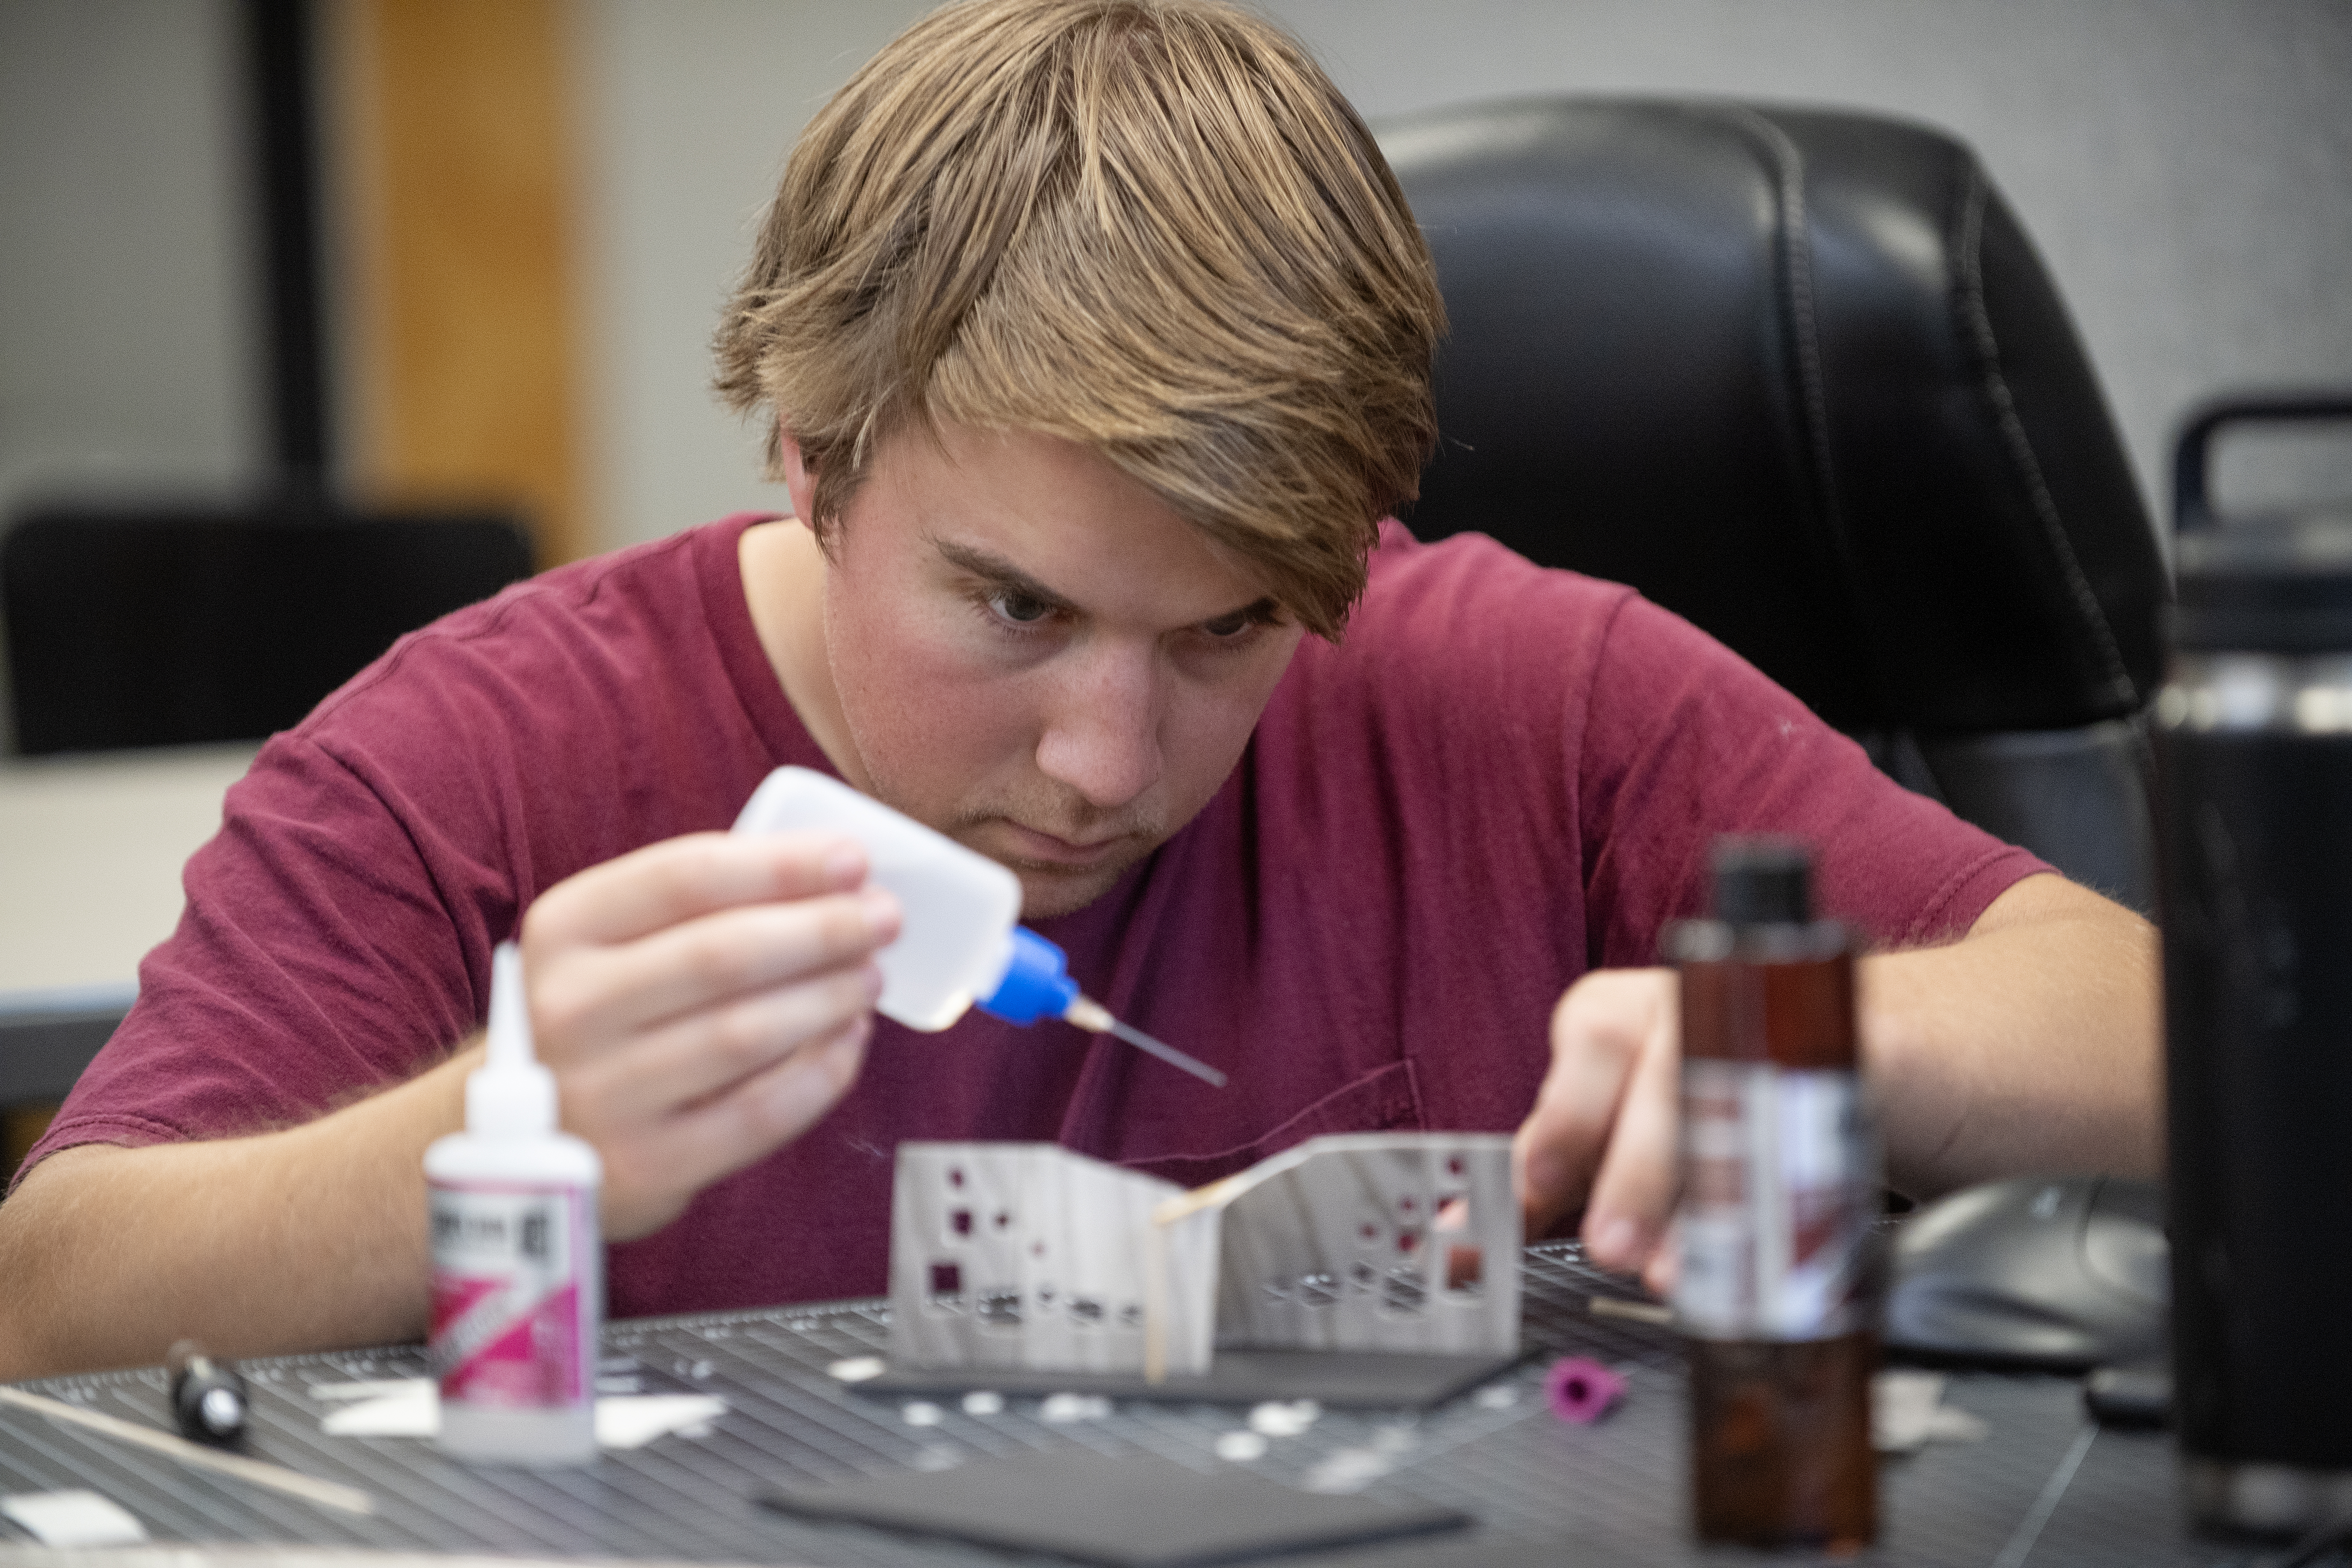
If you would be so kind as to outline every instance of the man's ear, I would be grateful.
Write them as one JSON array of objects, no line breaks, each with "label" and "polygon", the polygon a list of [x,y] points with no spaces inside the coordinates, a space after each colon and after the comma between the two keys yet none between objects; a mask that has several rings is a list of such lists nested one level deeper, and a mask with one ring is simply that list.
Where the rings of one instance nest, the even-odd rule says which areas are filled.
[{"label": "man's ear", "polygon": [[790,428],[779,423],[777,434],[777,448],[780,464],[792,502],[794,516],[814,530],[814,479],[800,446]]}]

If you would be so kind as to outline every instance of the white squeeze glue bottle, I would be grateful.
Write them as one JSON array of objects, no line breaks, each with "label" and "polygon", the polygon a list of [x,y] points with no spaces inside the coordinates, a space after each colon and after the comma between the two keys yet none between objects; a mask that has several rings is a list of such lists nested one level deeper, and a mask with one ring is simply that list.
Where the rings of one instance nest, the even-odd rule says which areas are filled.
[{"label": "white squeeze glue bottle", "polygon": [[594,1382],[603,1310],[603,1256],[597,1222],[602,1161],[591,1144],[558,1131],[554,1076],[534,1059],[520,951],[509,942],[495,949],[487,1058],[466,1080],[467,1130],[435,1141],[425,1152],[433,1253],[433,1305],[429,1355],[439,1384],[440,1447],[453,1456],[476,1461],[539,1466],[582,1464],[595,1458]]},{"label": "white squeeze glue bottle", "polygon": [[1020,1026],[1055,1016],[1090,1032],[1109,1034],[1215,1086],[1223,1087],[1226,1075],[1121,1022],[1082,992],[1066,973],[1066,954],[1052,942],[1017,924],[1022,898],[1019,879],[1011,870],[827,775],[795,766],[776,768],[760,785],[733,825],[735,833],[824,832],[853,838],[867,852],[870,880],[890,890],[902,909],[901,934],[875,955],[884,980],[877,1011],[919,1031],[945,1030],[972,1006]]}]

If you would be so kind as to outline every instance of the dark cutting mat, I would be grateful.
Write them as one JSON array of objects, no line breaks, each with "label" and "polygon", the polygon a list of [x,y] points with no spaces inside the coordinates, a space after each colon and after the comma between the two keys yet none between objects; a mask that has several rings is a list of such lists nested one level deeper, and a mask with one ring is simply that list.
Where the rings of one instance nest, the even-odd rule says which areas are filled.
[{"label": "dark cutting mat", "polygon": [[[157,1539],[795,1563],[846,1568],[1053,1562],[897,1537],[877,1530],[788,1519],[751,1500],[765,1486],[947,1468],[981,1455],[1013,1456],[1080,1447],[1108,1455],[1150,1452],[1203,1472],[1216,1470],[1215,1439],[1244,1427],[1247,1412],[1233,1405],[1118,1403],[1108,1418],[1049,1425],[1035,1398],[1008,1397],[999,1415],[967,1416],[954,1399],[934,1400],[937,1425],[909,1425],[903,1400],[859,1394],[825,1374],[830,1363],[887,1350],[887,1307],[866,1302],[623,1322],[607,1329],[605,1377],[709,1390],[731,1405],[706,1437],[669,1436],[572,1473],[469,1469],[441,1458],[425,1441],[324,1437],[310,1384],[421,1373],[417,1349],[248,1362],[257,1457],[374,1492],[383,1511],[359,1519],[182,1467],[12,1408],[0,1411],[0,1492],[91,1487],[136,1513]],[[1482,1522],[1478,1536],[1454,1545],[1284,1558],[1288,1565],[1533,1561],[1523,1546],[1559,1564],[1788,1563],[1807,1558],[1700,1552],[1687,1542],[1679,1350],[1669,1331],[1589,1313],[1593,1294],[1627,1295],[1623,1285],[1586,1268],[1570,1245],[1532,1247],[1525,1279],[1528,1360],[1464,1397],[1428,1412],[1328,1411],[1301,1436],[1272,1439],[1252,1470],[1291,1486],[1359,1490],[1372,1500],[1454,1508]],[[2078,1384],[2061,1378],[1956,1373],[1946,1399],[1985,1418],[1991,1435],[1977,1444],[1938,1445],[1885,1467],[1885,1541],[1859,1562],[1921,1568],[2252,1568],[2278,1555],[2189,1538],[2180,1521],[2171,1445],[2164,1434],[2095,1430],[2084,1422]],[[1596,1427],[1571,1427],[1548,1414],[1540,1384],[1550,1357],[1588,1354],[1630,1373],[1625,1402]],[[151,1369],[26,1385],[116,1415],[164,1426],[162,1372]],[[0,1544],[27,1538],[0,1518]]]}]

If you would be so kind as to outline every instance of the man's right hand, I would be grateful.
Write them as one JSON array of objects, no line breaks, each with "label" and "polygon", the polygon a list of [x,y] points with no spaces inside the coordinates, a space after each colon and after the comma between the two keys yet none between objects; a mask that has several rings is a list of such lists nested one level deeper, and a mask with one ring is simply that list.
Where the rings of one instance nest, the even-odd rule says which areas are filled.
[{"label": "man's right hand", "polygon": [[604,1163],[603,1225],[613,1241],[645,1236],[675,1219],[704,1185],[762,1158],[813,1126],[847,1089],[861,1064],[882,979],[872,955],[898,933],[901,911],[887,890],[866,886],[866,858],[852,841],[807,834],[745,836],[707,833],[664,841],[583,871],[545,892],[528,911],[520,938],[538,1057],[557,1074],[562,1126],[596,1147]]},{"label": "man's right hand", "polygon": [[[557,1073],[562,1124],[597,1146],[605,1164],[604,1223],[614,1240],[642,1236],[674,1218],[702,1186],[763,1156],[812,1126],[849,1086],[860,1063],[879,984],[871,955],[898,932],[899,911],[886,893],[866,890],[864,856],[838,838],[704,835],[663,842],[583,872],[546,891],[525,916],[522,945],[538,1055]],[[232,1357],[415,1339],[430,1324],[429,1262],[421,1159],[428,1143],[461,1124],[464,1078],[482,1058],[476,1046],[407,1080],[294,1126],[206,1141],[68,1147],[31,1170],[0,1213],[0,1380],[154,1363],[174,1339],[193,1337]]]}]

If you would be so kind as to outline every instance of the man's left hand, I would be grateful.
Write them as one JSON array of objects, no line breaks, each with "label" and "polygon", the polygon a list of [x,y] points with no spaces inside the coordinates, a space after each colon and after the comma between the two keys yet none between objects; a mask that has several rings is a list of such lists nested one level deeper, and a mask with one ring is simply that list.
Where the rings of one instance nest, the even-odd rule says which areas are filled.
[{"label": "man's left hand", "polygon": [[[2140,917],[2060,877],[2045,874],[2025,878],[1997,897],[1960,941],[1864,958],[1857,971],[1859,1042],[1886,1148],[1888,1179],[1899,1190],[1924,1197],[1999,1176],[2039,1170],[2085,1170],[2152,1176],[2161,1166],[2160,1005],[2156,933]],[[1544,1236],[1582,1207],[1581,1236],[1597,1266],[1642,1273],[1654,1289],[1671,1279],[1673,1258],[1664,1244],[1677,1195],[1679,1072],[1678,983],[1671,969],[1597,971],[1577,981],[1551,1017],[1552,1064],[1514,1144],[1515,1174],[1530,1237]]]}]

